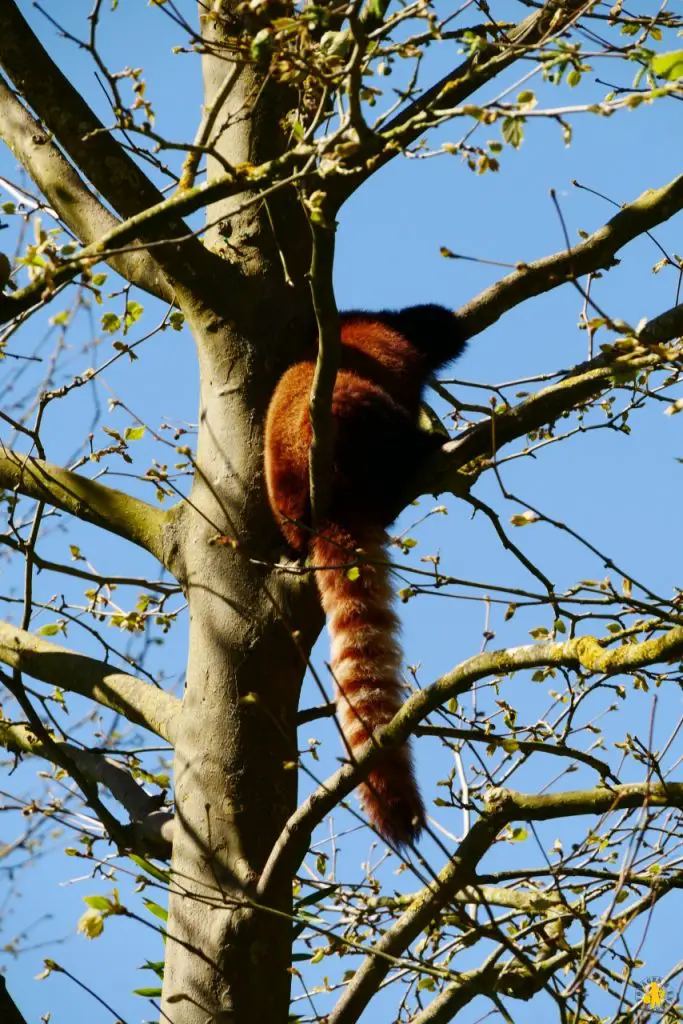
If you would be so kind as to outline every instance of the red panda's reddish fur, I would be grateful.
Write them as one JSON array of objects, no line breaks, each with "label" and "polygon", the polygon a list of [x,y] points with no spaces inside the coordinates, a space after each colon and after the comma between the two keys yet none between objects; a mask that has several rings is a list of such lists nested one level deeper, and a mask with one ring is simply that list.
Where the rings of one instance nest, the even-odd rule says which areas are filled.
[{"label": "red panda's reddish fur", "polygon": [[[416,425],[421,392],[428,375],[461,352],[464,346],[454,315],[440,306],[429,305],[376,313],[353,312],[341,315],[342,358],[333,393],[334,461],[331,494],[325,522],[314,532],[310,527],[308,455],[311,441],[309,406],[314,369],[313,358],[290,367],[278,383],[268,411],[265,448],[266,480],[271,507],[284,536],[296,553],[310,557],[332,641],[331,665],[336,687],[337,714],[351,759],[379,727],[389,722],[401,705],[399,622],[391,606],[392,597],[385,530],[395,516],[401,481],[439,442]],[[424,808],[414,777],[408,745],[384,754],[361,788],[361,799],[368,817],[382,835],[400,846],[415,839],[424,825]],[[349,567],[360,562],[358,575],[348,572]]]}]

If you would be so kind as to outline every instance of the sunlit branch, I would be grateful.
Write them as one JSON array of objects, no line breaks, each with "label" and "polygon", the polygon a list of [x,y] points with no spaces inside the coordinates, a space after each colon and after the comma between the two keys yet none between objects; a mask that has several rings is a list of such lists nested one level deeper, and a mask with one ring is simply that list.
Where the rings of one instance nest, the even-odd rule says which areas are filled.
[{"label": "sunlit branch", "polygon": [[679,304],[649,320],[637,331],[638,340],[645,345],[657,343],[663,343],[683,336],[683,304]]},{"label": "sunlit branch", "polygon": [[528,299],[551,290],[566,282],[576,279],[591,272],[612,267],[615,263],[614,255],[630,241],[668,219],[683,208],[683,174],[662,187],[648,190],[631,203],[624,206],[613,218],[583,241],[569,249],[521,266],[456,310],[465,337],[470,338],[480,333],[499,319],[502,315]]},{"label": "sunlit branch", "polygon": [[141,500],[55,465],[0,447],[0,488],[13,491],[46,503],[120,536],[146,549],[171,571],[176,568],[175,515],[174,510],[162,511]]},{"label": "sunlit branch", "polygon": [[0,622],[0,662],[53,686],[82,695],[125,716],[128,721],[143,726],[172,744],[175,738],[176,722],[181,702],[170,694],[134,676],[119,670],[107,663],[78,653],[4,622]]},{"label": "sunlit branch", "polygon": [[471,881],[479,862],[494,842],[506,819],[495,812],[477,820],[436,879],[419,894],[398,920],[374,946],[378,954],[366,957],[329,1017],[329,1024],[347,1024],[356,1021],[376,992],[380,983],[391,968],[391,961],[384,956],[395,957],[399,951],[403,952],[410,944],[438,915],[439,910],[450,901],[455,893]]},{"label": "sunlit branch", "polygon": [[451,699],[469,690],[476,682],[491,676],[496,677],[526,669],[556,666],[606,675],[624,674],[683,655],[683,627],[676,627],[655,638],[607,650],[595,637],[584,636],[558,643],[544,643],[481,653],[465,661],[435,682],[412,696],[401,708],[389,724],[377,731],[358,756],[354,765],[346,765],[318,787],[290,818],[270,855],[259,884],[259,893],[266,894],[283,872],[289,877],[297,868],[307,851],[313,830],[336,805],[362,781],[385,750],[401,746],[425,717]]},{"label": "sunlit branch", "polygon": [[[8,321],[36,305],[55,288],[74,279],[83,267],[107,258],[112,251],[121,249],[139,238],[149,241],[160,236],[167,240],[163,229],[169,226],[177,216],[189,214],[208,205],[257,185],[267,183],[282,172],[290,171],[303,160],[301,147],[296,151],[287,153],[256,168],[249,168],[226,174],[170,197],[129,218],[80,251],[72,258],[51,269],[48,275],[42,275],[30,284],[11,295],[0,295],[0,323]],[[217,278],[221,280],[223,291],[229,292],[229,284],[234,280],[235,272],[231,264],[201,247],[206,259],[195,264],[195,271],[202,274],[202,283],[195,282],[200,293],[216,295],[210,286]],[[193,233],[184,227],[176,235],[185,240]],[[157,245],[150,245],[150,250],[156,250]]]},{"label": "sunlit branch", "polygon": [[[408,947],[464,882],[468,882],[479,861],[494,842],[503,826],[513,821],[540,821],[588,814],[601,815],[620,809],[653,806],[683,807],[683,783],[660,784],[647,782],[615,786],[602,786],[587,790],[542,794],[526,794],[504,789],[491,789],[487,795],[482,815],[459,846],[452,860],[439,876],[438,884],[431,884],[419,893],[401,918],[385,932],[376,947],[378,951],[398,956]],[[375,993],[388,968],[386,961],[370,955],[356,972],[329,1018],[330,1024],[354,1024]],[[576,955],[572,950],[550,957],[546,962],[534,965],[540,975],[532,977],[524,964],[518,964],[505,992],[521,999],[531,983],[530,995],[539,990],[558,966]],[[444,993],[421,1015],[423,1022],[452,1020],[452,1001],[461,1006],[478,992],[479,968],[470,979],[465,975],[447,990],[451,1017],[435,1013],[445,999]],[[468,842],[474,833],[476,838],[471,850]],[[500,981],[498,969],[490,980]]]},{"label": "sunlit branch", "polygon": [[[12,0],[6,0],[0,6],[0,66],[73,162],[120,215],[127,218],[161,202],[162,195],[130,155],[126,153],[48,54]],[[186,277],[190,269],[208,265],[209,255],[198,240],[194,239],[184,245],[181,252],[171,245],[155,249],[154,259],[173,275]],[[168,219],[165,226],[170,236],[184,234],[185,230],[181,221]]]},{"label": "sunlit branch", "polygon": [[[42,126],[24,107],[0,77],[0,136],[31,177],[56,213],[83,244],[87,245],[115,227],[120,222],[97,198]],[[174,293],[155,262],[142,250],[112,257],[110,261],[112,267],[132,283],[167,301],[172,301]]]}]

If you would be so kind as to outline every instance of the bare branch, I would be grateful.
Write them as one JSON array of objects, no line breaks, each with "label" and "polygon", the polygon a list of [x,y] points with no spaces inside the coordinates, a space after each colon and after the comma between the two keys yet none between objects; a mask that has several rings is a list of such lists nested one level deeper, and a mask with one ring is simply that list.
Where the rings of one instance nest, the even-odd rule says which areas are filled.
[{"label": "bare branch", "polygon": [[[48,201],[71,231],[86,245],[113,229],[119,222],[97,198],[36,119],[27,111],[4,81],[0,78],[0,136],[29,174]],[[115,270],[132,283],[168,302],[174,301],[174,290],[149,255],[141,250],[112,257],[109,262]]]},{"label": "bare branch", "polygon": [[[387,930],[375,947],[378,953],[400,956],[424,928],[463,885],[470,882],[477,864],[495,840],[502,826],[513,821],[536,821],[570,817],[585,814],[601,815],[620,809],[653,806],[683,807],[683,783],[662,784],[646,782],[609,787],[603,786],[588,790],[532,795],[496,788],[487,794],[483,814],[460,844],[453,858],[438,877],[438,881],[425,887],[398,921]],[[370,1001],[392,964],[381,956],[370,955],[356,972],[329,1018],[329,1024],[354,1024]],[[463,996],[468,1002],[478,990],[474,984],[467,985],[469,976],[465,975],[449,990],[452,1000]],[[449,1021],[453,1016],[429,1015],[429,1007],[422,1019],[426,1021]],[[550,962],[545,962],[545,975],[539,989],[551,971]],[[520,965],[523,973],[518,982],[528,978],[528,972]],[[560,965],[551,957],[553,971]],[[472,982],[480,972],[472,972]],[[543,965],[536,966],[543,974]]]},{"label": "bare branch", "polygon": [[[86,750],[53,738],[52,744],[45,744],[26,723],[13,723],[6,720],[0,720],[0,744],[14,754],[36,756],[62,767],[70,762],[77,766],[79,772],[93,784],[103,785],[128,813],[134,828],[122,830],[129,841],[135,839],[135,845],[130,845],[138,852],[146,852],[163,857],[169,857],[172,834],[172,817],[170,813],[159,811],[157,798],[148,795],[121,764],[97,751]],[[151,821],[155,827],[150,828]]]},{"label": "bare branch", "polygon": [[[127,218],[161,202],[163,196],[100,121],[69,80],[56,65],[26,22],[13,0],[5,0],[0,7],[0,65],[25,99],[72,160],[120,215]],[[184,244],[182,251],[172,245],[155,248],[154,257],[173,277],[187,278],[188,269],[213,266],[214,260],[196,238]],[[187,229],[180,220],[167,222],[167,236],[187,235]],[[156,231],[151,237],[159,241],[163,236]]]},{"label": "bare branch", "polygon": [[459,104],[538,44],[563,32],[586,6],[585,0],[549,0],[543,7],[506,31],[504,42],[490,44],[487,49],[469,58],[425,91],[392,119],[380,134],[370,139],[370,153],[367,141],[362,149],[363,164],[356,172],[333,184],[331,194],[337,208],[350,197],[365,180],[396,156],[403,149],[418,139],[430,127],[430,120],[440,103],[453,107]]},{"label": "bare branch", "polygon": [[657,225],[667,220],[683,208],[683,174],[662,187],[648,190],[630,204],[626,205],[610,220],[581,243],[571,248],[522,266],[482,292],[457,310],[465,338],[471,338],[493,324],[506,312],[528,299],[592,272],[613,266],[615,254],[628,242]]},{"label": "bare branch", "polygon": [[130,722],[140,725],[173,744],[181,701],[163,690],[121,671],[106,663],[65,648],[5,622],[0,622],[0,662],[51,685],[79,694],[121,714]]},{"label": "bare branch", "polygon": [[175,513],[173,509],[165,511],[156,508],[143,501],[45,461],[14,452],[2,447],[0,458],[0,487],[42,501],[122,537],[146,549],[171,571],[178,570],[175,536]]},{"label": "bare branch", "polygon": [[496,811],[476,821],[446,866],[438,875],[434,882],[421,891],[410,906],[374,946],[378,954],[366,957],[329,1017],[329,1024],[349,1024],[356,1021],[376,992],[381,981],[391,968],[392,962],[384,956],[394,957],[405,950],[410,944],[438,915],[441,908],[452,900],[454,894],[472,880],[479,862],[495,840],[506,819]]},{"label": "bare branch", "polygon": [[454,728],[446,726],[418,726],[414,731],[414,736],[429,736],[446,739],[460,739],[467,743],[477,742],[484,743],[489,747],[498,746],[509,752],[518,751],[523,754],[543,753],[553,756],[563,757],[586,764],[604,778],[617,782],[619,780],[613,774],[608,764],[596,757],[579,749],[560,743],[553,743],[536,740],[522,740],[512,736],[501,736],[493,732],[487,733],[483,730]]},{"label": "bare branch", "polygon": [[436,452],[411,484],[411,490],[403,498],[404,503],[423,493],[442,493],[448,491],[458,494],[470,488],[476,479],[476,473],[462,473],[463,468],[479,458],[493,458],[502,446],[556,420],[564,413],[597,396],[608,386],[619,371],[653,368],[666,361],[660,354],[645,354],[638,350],[623,356],[618,356],[612,361],[606,353],[576,369],[581,371],[543,389],[514,406],[495,411],[491,419],[475,424],[460,437]]},{"label": "bare branch", "polygon": [[607,650],[595,637],[583,636],[562,642],[523,646],[481,653],[465,661],[435,682],[412,696],[400,709],[389,724],[378,730],[357,756],[354,764],[344,766],[319,786],[292,815],[272,850],[259,882],[258,892],[265,896],[271,886],[294,873],[307,851],[313,830],[333,808],[364,779],[385,750],[401,746],[425,717],[449,700],[467,691],[479,680],[532,668],[559,666],[607,675],[628,673],[662,661],[667,661],[683,654],[683,627],[677,626],[655,638]]}]

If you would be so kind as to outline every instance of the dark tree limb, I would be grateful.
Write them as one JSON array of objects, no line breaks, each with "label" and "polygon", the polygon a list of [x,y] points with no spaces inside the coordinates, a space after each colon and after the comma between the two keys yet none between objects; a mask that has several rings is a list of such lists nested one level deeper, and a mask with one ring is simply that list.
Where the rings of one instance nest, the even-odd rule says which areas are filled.
[{"label": "dark tree limb", "polygon": [[[104,786],[130,817],[133,828],[121,827],[131,848],[140,853],[147,853],[165,858],[169,856],[172,831],[172,815],[168,812],[160,812],[157,799],[147,794],[126,768],[116,761],[97,751],[84,749],[54,738],[50,744],[46,744],[27,723],[15,723],[2,719],[0,723],[0,744],[13,754],[36,756],[62,767],[66,764],[74,764],[82,775],[92,784]],[[144,836],[146,841],[141,845]]]},{"label": "dark tree limb", "polygon": [[318,528],[324,517],[329,503],[333,465],[333,441],[332,399],[341,353],[340,327],[333,286],[333,271],[335,236],[335,225],[310,221],[313,238],[312,262],[309,277],[318,333],[318,351],[310,399],[310,417],[312,436],[309,454],[309,480],[312,527]]},{"label": "dark tree limb", "polygon": [[6,1024],[27,1024],[27,1022],[12,999],[7,988],[6,980],[4,975],[0,974],[0,1019]]}]

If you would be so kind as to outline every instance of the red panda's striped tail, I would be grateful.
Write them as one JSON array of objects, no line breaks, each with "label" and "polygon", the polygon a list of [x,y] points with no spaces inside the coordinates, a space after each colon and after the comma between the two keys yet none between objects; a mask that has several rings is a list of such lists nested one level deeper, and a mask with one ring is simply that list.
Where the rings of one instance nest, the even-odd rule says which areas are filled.
[{"label": "red panda's striped tail", "polygon": [[[331,638],[331,665],[336,684],[337,712],[344,738],[352,758],[377,729],[390,721],[402,703],[400,676],[401,650],[398,642],[399,622],[391,607],[391,592],[385,547],[386,535],[382,530],[363,531],[363,537],[352,538],[347,531],[327,523],[310,544],[312,563],[318,570],[315,575]],[[410,750],[405,746],[386,752],[360,788],[361,799],[368,817],[382,835],[399,846],[415,840],[424,824],[424,809],[414,776]],[[349,563],[357,562],[356,550],[359,546],[370,562],[359,567],[359,575],[349,574]]]}]

